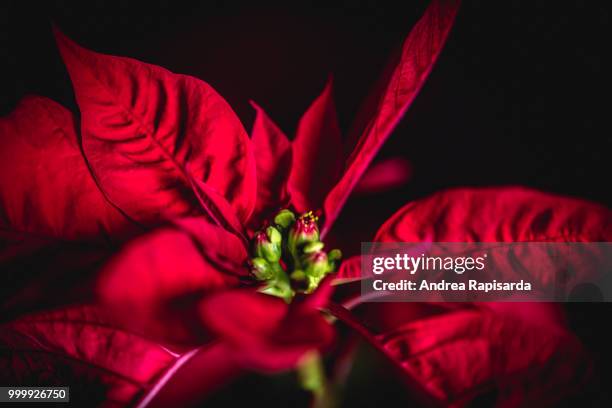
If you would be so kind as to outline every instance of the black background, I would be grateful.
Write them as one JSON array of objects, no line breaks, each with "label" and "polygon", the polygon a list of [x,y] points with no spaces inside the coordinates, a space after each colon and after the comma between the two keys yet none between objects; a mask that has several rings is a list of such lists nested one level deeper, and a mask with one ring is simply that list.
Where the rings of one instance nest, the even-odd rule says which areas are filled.
[{"label": "black background", "polygon": [[[339,221],[339,232],[360,220],[364,233],[355,236],[355,242],[368,240],[377,225],[408,201],[451,186],[518,184],[601,202],[609,207],[612,203],[609,156],[612,145],[610,126],[609,6],[603,1],[525,1],[519,2],[465,1],[447,44],[426,85],[379,157],[401,155],[412,162],[415,174],[407,187],[373,198],[363,197],[352,200]],[[1,46],[0,113],[7,114],[25,93],[45,95],[78,112],[66,72],[57,53],[50,29],[51,20],[81,45],[100,52],[129,56],[206,80],[229,101],[249,130],[254,116],[247,100],[252,99],[262,105],[287,133],[291,135],[301,114],[323,87],[330,72],[334,75],[336,98],[342,129],[347,131],[359,105],[384,66],[387,57],[399,45],[426,6],[427,2],[363,2],[329,3],[319,7],[296,2],[279,6],[250,3],[162,1],[143,3],[112,1],[54,1],[44,2],[10,1],[2,3],[0,41]],[[610,364],[611,335],[606,333],[611,308],[605,304],[570,305],[571,324],[594,352],[600,375],[583,397],[589,402],[610,403],[606,372]]]}]

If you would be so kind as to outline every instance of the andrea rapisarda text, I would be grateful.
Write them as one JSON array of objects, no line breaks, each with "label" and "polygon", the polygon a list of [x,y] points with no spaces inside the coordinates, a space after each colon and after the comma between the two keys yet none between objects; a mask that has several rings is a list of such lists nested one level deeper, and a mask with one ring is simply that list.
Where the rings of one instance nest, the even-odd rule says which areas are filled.
[{"label": "andrea rapisarda text", "polygon": [[463,291],[467,290],[472,291],[488,292],[493,291],[531,291],[531,283],[523,280],[512,282],[499,282],[495,280],[483,282],[475,280],[469,280],[467,283],[463,282],[448,282],[444,280],[437,282],[429,282],[425,280],[417,282],[405,279],[392,282],[387,282],[379,279],[373,281],[372,286],[375,291]]}]

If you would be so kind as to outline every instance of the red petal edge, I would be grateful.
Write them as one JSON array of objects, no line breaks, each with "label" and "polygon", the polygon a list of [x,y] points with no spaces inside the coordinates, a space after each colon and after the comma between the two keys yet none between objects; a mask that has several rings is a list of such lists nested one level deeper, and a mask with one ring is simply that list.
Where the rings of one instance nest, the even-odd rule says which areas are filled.
[{"label": "red petal edge", "polygon": [[375,163],[369,167],[354,189],[354,194],[372,194],[379,193],[399,188],[406,184],[412,176],[412,167],[409,161],[400,157],[395,157],[380,161],[379,163]]},{"label": "red petal edge", "polygon": [[215,290],[236,286],[247,271],[244,265],[247,254],[242,242],[234,235],[200,218],[189,218],[176,221],[174,226],[165,227],[131,241],[103,268],[97,283],[97,291],[100,299],[117,320],[126,326],[153,337],[168,341],[195,344],[207,338],[196,315],[196,306],[205,294]]},{"label": "red petal edge", "polygon": [[[276,372],[293,368],[308,350],[327,348],[333,338],[333,329],[325,320],[316,307],[319,303],[319,296],[315,296],[314,304],[306,300],[305,302],[295,301],[290,306],[280,299],[247,290],[234,290],[209,296],[200,304],[200,315],[204,325],[218,335],[220,339],[231,347],[232,353],[242,366],[266,372]],[[326,296],[326,288],[321,296]]]}]

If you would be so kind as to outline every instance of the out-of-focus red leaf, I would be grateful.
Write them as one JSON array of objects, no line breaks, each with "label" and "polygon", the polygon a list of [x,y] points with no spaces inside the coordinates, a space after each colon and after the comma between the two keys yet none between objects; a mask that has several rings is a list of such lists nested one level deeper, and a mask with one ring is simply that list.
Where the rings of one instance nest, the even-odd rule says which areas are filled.
[{"label": "out-of-focus red leaf", "polygon": [[300,212],[322,208],[325,197],[338,179],[342,170],[343,154],[341,135],[337,119],[336,109],[333,101],[332,82],[330,78],[321,94],[312,104],[300,120],[293,144],[293,162],[288,184],[293,206]]},{"label": "out-of-focus red leaf", "polygon": [[453,0],[434,0],[412,30],[404,43],[401,56],[373,111],[367,121],[355,148],[348,159],[343,176],[333,188],[325,200],[324,208],[326,217],[323,231],[324,235],[335,220],[351,192],[382,145],[404,114],[419,91],[432,68],[444,44],[457,12],[459,1]]},{"label": "out-of-focus red leaf", "polygon": [[0,382],[17,386],[70,386],[70,401],[73,405],[114,407],[133,406],[167,406],[168,400],[179,406],[186,406],[204,398],[221,385],[240,373],[227,348],[213,342],[188,350],[171,350],[163,345],[132,332],[118,328],[111,316],[98,306],[88,305],[65,308],[26,316],[0,326]]},{"label": "out-of-focus red leaf", "polygon": [[463,406],[485,398],[489,405],[504,406],[547,406],[559,401],[584,383],[591,371],[591,364],[578,340],[561,328],[534,324],[512,315],[503,315],[484,309],[473,308],[456,310],[419,319],[407,319],[407,323],[397,326],[392,330],[374,331],[364,326],[345,309],[331,303],[329,311],[359,333],[370,343],[390,359],[405,376],[411,393],[428,405],[439,406]]},{"label": "out-of-focus red leaf", "polygon": [[103,268],[97,284],[97,291],[102,301],[119,321],[133,329],[161,339],[190,343],[201,341],[205,336],[197,317],[196,306],[206,292],[237,285],[248,272],[245,266],[247,254],[242,242],[234,235],[200,218],[190,218],[177,221],[175,226],[160,228],[131,242]]},{"label": "out-of-focus red leaf", "polygon": [[76,405],[124,406],[135,403],[155,382],[157,378],[174,364],[179,356],[158,344],[139,336],[116,328],[98,307],[89,306],[64,309],[27,316],[1,326],[0,331],[0,383],[27,386],[71,386],[70,401]]},{"label": "out-of-focus red leaf", "polygon": [[290,369],[310,350],[323,348],[329,344],[333,337],[332,327],[328,324],[318,310],[307,299],[303,302],[297,301],[289,305],[280,299],[246,290],[234,290],[211,295],[206,298],[200,306],[200,313],[203,323],[231,347],[233,356],[242,364],[248,368],[272,372]]},{"label": "out-of-focus red leaf", "polygon": [[[82,143],[85,154],[100,185],[111,201],[136,220],[144,224],[155,223],[170,217],[205,214],[214,222],[229,229],[234,229],[224,213],[213,202],[226,198],[242,222],[248,219],[255,203],[255,164],[248,138],[241,124],[227,103],[207,84],[193,77],[174,74],[162,68],[131,59],[100,54],[84,49],[56,31],[57,42],[73,83],[81,114]],[[212,201],[196,196],[192,190],[193,180],[205,183],[209,188],[208,194],[219,195]]]},{"label": "out-of-focus red leaf", "polygon": [[[557,305],[542,303],[496,303],[462,304],[458,307],[445,310],[431,310],[433,314],[414,319],[414,306],[408,303],[392,305],[392,309],[385,307],[379,320],[393,323],[380,326],[376,336],[364,328],[365,334],[414,380],[423,386],[444,405],[469,403],[477,395],[488,392],[495,393],[499,405],[528,405],[552,403],[573,387],[580,385],[590,363],[578,343],[567,331],[561,311]],[[511,187],[507,188],[460,189],[450,190],[408,204],[387,221],[376,234],[375,242],[518,242],[524,241],[585,242],[610,240],[612,214],[607,208],[578,199],[556,196],[524,188]],[[350,264],[340,271],[344,277],[357,276],[359,265],[358,260],[350,260]],[[550,280],[540,268],[529,271],[537,281],[545,283]],[[373,305],[362,304],[360,314],[372,312]]]},{"label": "out-of-focus red leaf", "polygon": [[503,187],[501,188],[469,188],[455,189],[437,193],[427,198],[409,203],[397,212],[381,227],[374,241],[381,242],[521,242],[525,241],[544,242],[592,242],[612,240],[612,212],[603,206],[578,199],[549,194],[521,187]]},{"label": "out-of-focus red leaf", "polygon": [[176,371],[167,370],[165,376],[158,381],[155,388],[151,389],[140,401],[137,408],[165,408],[170,406],[187,407],[201,406],[206,404],[206,400],[213,392],[244,372],[234,358],[231,349],[224,344],[217,342],[212,342],[190,352],[191,355],[184,354],[180,357],[185,361],[181,365],[175,364]]},{"label": "out-of-focus red leaf", "polygon": [[412,170],[410,162],[400,157],[395,157],[373,164],[366,172],[355,187],[354,194],[365,194],[378,193],[398,188],[406,184],[412,175]]},{"label": "out-of-focus red leaf", "polygon": [[529,324],[524,320],[483,310],[462,310],[409,323],[390,332],[378,335],[377,339],[390,356],[411,376],[419,381],[432,394],[446,404],[462,405],[470,402],[478,395],[489,392],[496,397],[493,402],[501,406],[541,406],[557,402],[582,383],[590,372],[590,366],[578,341],[563,330]]},{"label": "out-of-focus red leaf", "polygon": [[34,237],[29,234],[21,234],[10,231],[6,232],[0,231],[0,265],[2,284],[0,288],[0,321],[6,321],[24,313],[91,300],[92,294],[92,274],[111,253],[111,247],[88,242],[64,241]]},{"label": "out-of-focus red leaf", "polygon": [[35,239],[44,237],[71,240],[81,239],[105,241],[122,236],[134,229],[134,225],[106,200],[93,179],[80,149],[73,116],[67,109],[47,98],[31,96],[24,98],[9,116],[0,118],[0,230],[31,235]]},{"label": "out-of-focus red leaf", "polygon": [[287,187],[287,182],[291,168],[292,157],[291,144],[285,135],[268,116],[263,109],[253,102],[251,103],[256,112],[256,117],[252,131],[252,143],[257,167],[257,199],[254,212],[251,217],[250,224],[253,228],[258,228],[263,220],[270,218],[279,208],[286,206],[289,202]]}]

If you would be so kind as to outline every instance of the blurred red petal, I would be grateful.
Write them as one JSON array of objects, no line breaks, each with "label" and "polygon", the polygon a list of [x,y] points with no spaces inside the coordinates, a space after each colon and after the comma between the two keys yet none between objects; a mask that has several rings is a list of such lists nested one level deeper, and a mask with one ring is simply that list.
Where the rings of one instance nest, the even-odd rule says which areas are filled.
[{"label": "blurred red petal", "polygon": [[236,364],[232,355],[232,350],[217,341],[200,347],[186,354],[182,354],[180,360],[158,380],[154,387],[149,390],[139,401],[138,408],[152,408],[156,407],[165,408],[171,406],[183,407],[190,406],[199,406],[206,403],[208,397],[219,388],[243,373],[241,367]]},{"label": "blurred red petal", "polygon": [[257,200],[254,212],[251,217],[250,223],[253,228],[259,228],[263,220],[270,218],[280,208],[288,205],[289,199],[287,188],[287,182],[291,166],[292,157],[291,144],[285,135],[269,117],[261,107],[252,102],[251,103],[256,112],[256,117],[252,131],[252,141],[257,169]]},{"label": "blurred red petal", "polygon": [[395,157],[384,160],[369,167],[366,172],[355,187],[354,194],[367,194],[384,192],[390,190],[399,188],[406,184],[412,175],[412,168],[410,162],[400,157]]},{"label": "blurred red petal", "polygon": [[244,265],[247,254],[242,242],[234,235],[201,219],[194,218],[179,220],[175,227],[164,227],[129,243],[103,268],[97,286],[98,295],[116,318],[127,326],[160,339],[192,343],[203,339],[206,335],[201,328],[196,315],[196,305],[207,291],[239,285],[240,280],[247,272]]},{"label": "blurred red petal", "polygon": [[[85,154],[100,185],[111,201],[136,220],[144,224],[154,223],[170,217],[204,213],[214,222],[227,228],[232,228],[225,215],[213,202],[226,198],[242,222],[248,219],[255,203],[255,165],[249,140],[241,124],[227,103],[207,84],[193,77],[174,74],[162,68],[131,59],[100,54],[84,49],[57,31],[56,39],[72,80],[81,113],[82,144]],[[192,189],[193,180],[204,183],[210,188],[207,194],[217,194],[215,200],[198,199]]]},{"label": "blurred red petal", "polygon": [[434,0],[410,33],[404,43],[401,57],[395,66],[388,82],[384,84],[382,94],[372,106],[374,110],[368,114],[363,127],[359,132],[360,136],[356,146],[348,159],[343,176],[333,188],[325,200],[325,218],[324,234],[330,228],[353,189],[382,145],[404,114],[423,85],[437,58],[444,44],[454,20],[460,1],[448,0]]},{"label": "blurred red petal", "polygon": [[333,337],[332,327],[328,324],[318,310],[295,302],[290,306],[280,299],[246,290],[237,290],[210,295],[200,305],[200,314],[204,325],[210,329],[231,346],[235,357],[244,367],[269,372],[287,370],[294,367],[304,354],[311,350],[323,348],[329,344]]},{"label": "blurred red petal", "polygon": [[541,406],[561,401],[564,396],[582,383],[590,372],[590,367],[579,342],[566,331],[527,323],[524,319],[478,310],[462,310],[411,322],[392,331],[377,336],[384,349],[406,372],[423,384],[428,391],[445,404],[466,404],[482,393],[494,390],[497,405]]},{"label": "blurred red petal", "polygon": [[323,91],[311,105],[300,120],[293,144],[293,162],[288,185],[292,203],[298,212],[302,212],[322,208],[324,199],[339,177],[342,169],[343,157],[342,141],[335,106],[333,101],[332,80],[329,79]]}]

